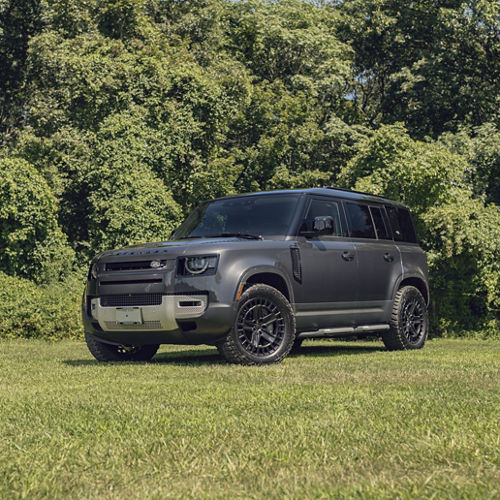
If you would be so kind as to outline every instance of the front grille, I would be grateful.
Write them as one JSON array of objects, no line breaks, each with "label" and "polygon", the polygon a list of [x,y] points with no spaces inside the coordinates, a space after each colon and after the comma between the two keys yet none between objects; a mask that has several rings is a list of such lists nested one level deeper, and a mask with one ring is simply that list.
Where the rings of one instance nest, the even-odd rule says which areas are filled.
[{"label": "front grille", "polygon": [[131,270],[152,269],[160,269],[166,266],[166,260],[159,260],[159,265],[151,266],[152,259],[145,261],[123,262],[111,262],[105,264],[105,271],[127,271]]},{"label": "front grille", "polygon": [[163,280],[161,278],[157,279],[151,279],[129,280],[103,280],[99,281],[100,286],[101,285],[131,285],[148,283],[162,283]]},{"label": "front grille", "polygon": [[101,296],[100,303],[102,307],[120,307],[137,306],[160,305],[162,302],[162,294],[122,294],[116,295]]}]

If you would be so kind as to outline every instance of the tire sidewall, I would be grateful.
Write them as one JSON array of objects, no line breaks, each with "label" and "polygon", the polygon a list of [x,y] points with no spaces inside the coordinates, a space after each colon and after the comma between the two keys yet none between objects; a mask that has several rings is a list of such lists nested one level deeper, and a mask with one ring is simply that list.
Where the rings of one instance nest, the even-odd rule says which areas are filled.
[{"label": "tire sidewall", "polygon": [[[251,287],[243,294],[239,301],[235,320],[230,334],[233,338],[233,341],[240,354],[253,364],[265,364],[274,363],[284,358],[291,351],[295,337],[295,319],[291,305],[282,293],[267,285],[262,285],[258,284]],[[276,351],[267,356],[257,356],[250,353],[242,346],[239,338],[237,326],[240,311],[249,300],[254,299],[260,297],[264,298],[273,302],[279,309],[284,322],[284,335],[282,343]]]}]

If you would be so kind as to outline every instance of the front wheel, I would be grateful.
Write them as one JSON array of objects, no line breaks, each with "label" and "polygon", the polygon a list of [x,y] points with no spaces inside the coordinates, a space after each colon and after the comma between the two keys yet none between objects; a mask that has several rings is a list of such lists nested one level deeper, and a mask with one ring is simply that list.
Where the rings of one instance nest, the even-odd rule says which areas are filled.
[{"label": "front wheel", "polygon": [[116,361],[150,361],[156,353],[160,345],[131,346],[107,344],[98,340],[94,337],[86,333],[85,334],[85,339],[89,350],[94,357],[99,361],[105,362]]},{"label": "front wheel", "polygon": [[291,306],[287,299],[275,288],[262,284],[258,284],[250,287],[240,298],[235,323],[225,339],[217,345],[218,350],[229,362],[247,365],[255,365],[275,363],[281,362],[289,353],[293,345],[295,337],[295,317]]},{"label": "front wheel", "polygon": [[429,323],[426,303],[420,291],[416,288],[412,286],[405,286],[398,290],[394,299],[390,328],[388,331],[384,332],[382,336],[385,346],[390,350],[419,349],[423,347],[427,339]]}]

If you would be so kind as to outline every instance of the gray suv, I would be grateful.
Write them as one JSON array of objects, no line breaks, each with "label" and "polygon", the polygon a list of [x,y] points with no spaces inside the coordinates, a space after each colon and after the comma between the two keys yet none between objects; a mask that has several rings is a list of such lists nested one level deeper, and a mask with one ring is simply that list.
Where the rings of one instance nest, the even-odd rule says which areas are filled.
[{"label": "gray suv", "polygon": [[247,365],[281,362],[293,348],[299,348],[303,339],[333,337],[378,335],[389,349],[415,349],[423,347],[428,333],[427,305],[429,301],[428,272],[425,253],[419,246],[411,215],[405,205],[372,195],[333,188],[310,189],[254,193],[207,201],[197,207],[167,241],[134,246],[103,252],[92,261],[84,294],[82,312],[86,341],[90,351],[98,361],[144,361],[152,358],[161,344],[214,344],[228,361]]}]

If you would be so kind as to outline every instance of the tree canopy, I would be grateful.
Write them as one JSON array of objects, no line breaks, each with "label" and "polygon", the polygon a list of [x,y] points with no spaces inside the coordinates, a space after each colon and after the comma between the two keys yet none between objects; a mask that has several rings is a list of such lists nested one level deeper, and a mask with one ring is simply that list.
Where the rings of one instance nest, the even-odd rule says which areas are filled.
[{"label": "tree canopy", "polygon": [[442,331],[498,326],[500,305],[499,250],[500,200],[500,5],[497,0],[334,0],[322,2],[295,0],[0,0],[0,271],[10,276],[48,284],[83,266],[100,249],[148,240],[164,239],[194,205],[206,198],[266,189],[338,185],[365,190],[405,202],[416,215],[421,242],[430,257],[435,327]]}]

